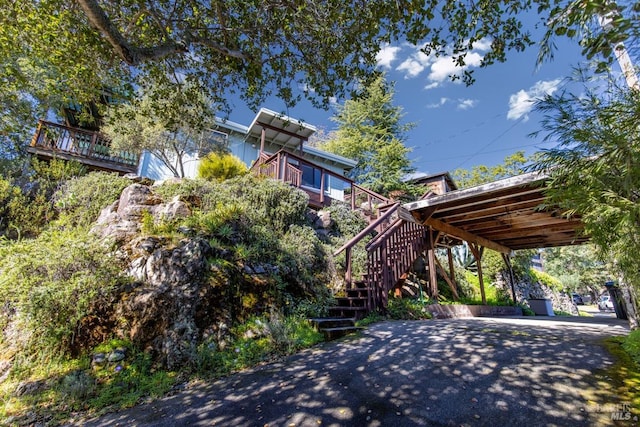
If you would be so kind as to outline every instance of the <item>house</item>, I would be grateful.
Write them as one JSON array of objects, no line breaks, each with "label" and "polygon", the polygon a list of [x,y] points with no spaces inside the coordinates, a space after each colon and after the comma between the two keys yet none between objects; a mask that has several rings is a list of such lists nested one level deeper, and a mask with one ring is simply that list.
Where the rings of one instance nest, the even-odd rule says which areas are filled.
[{"label": "house", "polygon": [[[314,126],[267,109],[261,108],[249,126],[243,125],[226,120],[217,120],[215,127],[207,132],[205,136],[212,144],[223,144],[255,173],[281,180],[301,189],[309,194],[311,206],[319,208],[330,204],[332,200],[345,200],[345,192],[361,197],[363,195],[378,202],[379,196],[359,187],[345,175],[357,164],[352,160],[305,145],[309,139],[317,130]],[[43,159],[55,157],[82,162],[91,169],[113,171],[124,174],[133,173],[156,180],[166,179],[174,176],[163,162],[147,151],[140,156],[125,152],[115,153],[109,149],[109,142],[96,131],[48,122],[41,120],[27,151]],[[185,155],[183,162],[186,177],[196,177],[199,160],[209,152],[206,145]],[[353,204],[356,198],[351,198]]]}]

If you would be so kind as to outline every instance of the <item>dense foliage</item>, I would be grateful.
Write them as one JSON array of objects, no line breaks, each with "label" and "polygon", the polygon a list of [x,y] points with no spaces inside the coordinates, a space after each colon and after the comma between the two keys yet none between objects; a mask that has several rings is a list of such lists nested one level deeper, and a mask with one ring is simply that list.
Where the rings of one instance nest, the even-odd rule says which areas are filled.
[{"label": "dense foliage", "polygon": [[[72,411],[100,408],[110,405],[131,406],[144,396],[157,396],[167,391],[180,376],[159,368],[152,355],[129,341],[106,334],[104,344],[91,348],[83,343],[96,341],[86,335],[92,325],[111,318],[109,312],[135,285],[125,273],[127,266],[123,248],[116,251],[87,232],[101,208],[114,202],[130,180],[106,173],[92,173],[61,182],[51,202],[57,216],[35,239],[0,240],[0,328],[3,332],[0,342],[3,368],[12,367],[9,376],[0,386],[0,393],[5,403],[0,410],[0,416],[26,414],[37,418],[17,421],[27,423],[49,418],[54,411],[61,421]],[[247,175],[218,183],[202,180],[184,180],[153,187],[155,200],[171,201],[178,197],[189,205],[192,215],[183,219],[167,221],[142,214],[142,233],[163,241],[170,246],[186,238],[206,239],[212,250],[208,261],[209,277],[202,277],[206,286],[217,289],[220,296],[218,301],[230,315],[228,337],[217,341],[214,335],[204,335],[194,350],[194,357],[179,374],[215,377],[316,343],[323,338],[306,321],[306,316],[324,315],[330,301],[329,284],[334,270],[329,253],[346,238],[341,233],[353,233],[358,227],[356,219],[345,212],[335,215],[331,233],[322,242],[307,222],[307,195],[284,184]],[[126,348],[129,355],[125,362],[101,368],[91,367],[89,354],[111,351],[115,348]],[[21,396],[15,394],[16,386],[28,379],[43,390]],[[244,266],[264,270],[258,277],[246,277]]]},{"label": "dense foliage", "polygon": [[558,141],[557,148],[546,151],[537,167],[550,174],[548,196],[551,202],[559,205],[567,216],[579,215],[584,223],[586,232],[600,251],[600,258],[613,260],[616,267],[625,277],[625,281],[636,286],[640,283],[640,264],[636,255],[640,250],[640,208],[638,188],[640,188],[640,141],[637,130],[640,123],[640,92],[621,88],[609,81],[606,86],[589,84],[579,95],[565,93],[547,97],[536,107],[545,114],[541,132],[546,133],[546,138]]},{"label": "dense foliage", "polygon": [[611,272],[610,263],[606,263],[599,259],[597,248],[589,243],[584,245],[555,248],[547,248],[542,252],[544,267],[545,271],[560,280],[566,289],[580,293],[585,292],[589,292],[594,295],[598,295],[602,291],[604,283],[612,279],[616,276]]},{"label": "dense foliage", "polygon": [[221,181],[245,174],[248,170],[245,164],[237,157],[230,153],[224,153],[212,152],[200,160],[200,163],[198,169],[198,176],[201,178],[213,181]]},{"label": "dense foliage", "polygon": [[393,85],[386,82],[383,75],[370,84],[364,86],[356,96],[338,107],[337,114],[332,118],[338,125],[337,131],[329,136],[321,145],[322,149],[356,160],[358,165],[349,172],[349,177],[358,183],[378,193],[386,195],[395,190],[406,190],[406,184],[401,180],[413,170],[408,155],[412,149],[405,146],[406,134],[414,125],[410,123],[402,123],[402,108],[393,105]]},{"label": "dense foliage", "polygon": [[50,222],[57,218],[58,212],[53,201],[55,193],[66,180],[85,174],[85,169],[78,162],[68,162],[54,159],[50,162],[43,162],[33,159],[27,173],[22,173],[4,178],[0,177],[0,229],[0,236],[6,236],[13,239],[23,237],[35,237],[48,226]]},{"label": "dense foliage", "polygon": [[[47,107],[60,107],[73,100],[82,103],[94,100],[106,86],[122,96],[133,94],[132,87],[171,86],[167,91],[153,95],[160,102],[171,92],[181,92],[188,104],[202,93],[217,106],[226,107],[229,92],[238,92],[253,108],[269,95],[276,95],[290,105],[306,96],[319,105],[328,105],[330,98],[347,94],[354,82],[371,75],[376,62],[376,54],[384,44],[397,40],[423,46],[425,53],[453,55],[453,61],[463,67],[466,56],[476,42],[484,38],[492,39],[491,49],[482,60],[483,65],[505,60],[507,50],[523,50],[531,41],[517,18],[520,12],[531,8],[530,3],[512,2],[507,7],[497,8],[490,5],[472,6],[465,3],[451,3],[442,8],[435,2],[399,2],[390,7],[388,2],[379,0],[360,3],[298,1],[286,4],[274,1],[259,2],[211,3],[192,0],[177,5],[136,0],[128,2],[81,0],[71,3],[58,0],[22,3],[0,1],[1,117],[11,117],[11,113],[23,112],[22,117],[45,111]],[[465,76],[471,80],[468,69]]]},{"label": "dense foliage", "polygon": [[461,169],[457,169],[451,174],[454,181],[459,189],[463,189],[476,186],[506,178],[524,173],[532,160],[525,157],[523,151],[519,151],[504,158],[503,163],[492,167],[481,165],[474,166],[471,170]]}]

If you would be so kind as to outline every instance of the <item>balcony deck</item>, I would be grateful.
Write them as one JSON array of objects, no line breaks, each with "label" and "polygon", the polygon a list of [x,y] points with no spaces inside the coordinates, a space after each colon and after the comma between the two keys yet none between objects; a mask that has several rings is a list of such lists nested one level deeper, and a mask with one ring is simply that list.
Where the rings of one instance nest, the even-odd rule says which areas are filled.
[{"label": "balcony deck", "polygon": [[[257,162],[252,165],[251,169],[255,174],[265,176],[285,182],[306,192],[309,197],[309,206],[315,209],[320,209],[331,205],[333,200],[326,191],[321,191],[320,188],[325,188],[325,181],[331,176],[346,184],[346,193],[340,201],[349,202],[352,210],[360,209],[364,206],[373,213],[374,206],[390,204],[390,199],[357,185],[350,179],[309,161],[295,154],[282,150],[272,155],[262,153]],[[320,171],[320,184],[319,188],[310,188],[303,185],[301,165],[308,165]]]},{"label": "balcony deck", "polygon": [[103,136],[95,132],[40,120],[30,145],[26,151],[42,159],[48,159],[57,158],[67,160],[75,160],[93,170],[99,170],[116,172],[122,174],[133,173],[137,171],[139,156],[132,153],[123,152],[115,153],[110,149],[110,142]]}]

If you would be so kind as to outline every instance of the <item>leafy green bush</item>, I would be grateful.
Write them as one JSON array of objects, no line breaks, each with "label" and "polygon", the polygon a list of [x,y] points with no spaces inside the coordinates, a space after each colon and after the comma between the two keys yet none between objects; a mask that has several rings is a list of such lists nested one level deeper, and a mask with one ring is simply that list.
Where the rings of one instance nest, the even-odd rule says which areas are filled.
[{"label": "leafy green bush", "polygon": [[530,269],[529,272],[530,277],[535,281],[539,282],[544,285],[556,291],[563,291],[563,285],[561,281],[547,273],[539,271],[534,269]]},{"label": "leafy green bush", "polygon": [[40,233],[56,218],[57,214],[51,200],[54,193],[67,179],[83,175],[86,169],[77,162],[52,159],[49,163],[33,159],[31,163],[31,172],[27,175],[19,178],[20,184],[15,184],[0,178],[0,217],[5,219],[0,221],[0,233],[12,238],[29,237],[35,237]]},{"label": "leafy green bush", "polygon": [[[460,302],[467,304],[482,304],[480,286],[478,276],[474,273],[467,270],[465,273],[465,286],[469,286],[465,290],[463,298],[462,296]],[[489,305],[511,305],[512,303],[510,296],[501,289],[499,289],[487,280],[484,280],[484,286],[486,302]]]},{"label": "leafy green bush", "polygon": [[314,329],[306,319],[295,316],[285,317],[273,312],[269,318],[261,317],[255,317],[233,329],[231,341],[221,348],[210,342],[201,344],[197,350],[196,369],[201,376],[208,377],[218,377],[254,365],[259,362],[290,354],[300,349],[309,347],[323,340],[323,335]]},{"label": "leafy green bush", "polygon": [[292,268],[288,276],[295,281],[300,289],[306,290],[308,294],[315,294],[314,289],[321,286],[329,281],[327,260],[329,256],[320,242],[313,229],[307,226],[292,225],[279,241],[280,249],[280,261]]},{"label": "leafy green bush", "polygon": [[222,153],[212,152],[202,159],[198,168],[198,177],[211,181],[215,181],[218,182],[246,174],[248,171],[247,166],[237,157],[229,153]]},{"label": "leafy green bush", "polygon": [[86,175],[70,179],[64,182],[53,197],[56,208],[60,214],[58,225],[87,227],[97,219],[101,210],[117,200],[124,189],[131,184],[131,180],[120,176],[116,173],[98,172],[93,172]]},{"label": "leafy green bush", "polygon": [[9,323],[13,323],[21,337],[10,345],[21,344],[25,357],[46,360],[70,353],[74,345],[74,338],[79,322],[89,311],[92,306],[107,298],[117,285],[122,283],[121,269],[118,263],[96,239],[76,230],[48,230],[33,240],[26,240],[0,245],[0,300],[5,308],[0,313],[0,329],[4,329]]},{"label": "leafy green bush", "polygon": [[625,336],[622,346],[623,348],[636,364],[640,369],[640,329],[637,329],[630,332],[626,338]]},{"label": "leafy green bush", "polygon": [[427,309],[425,303],[416,298],[390,298],[387,307],[389,317],[393,319],[404,320],[432,319],[431,313]]}]

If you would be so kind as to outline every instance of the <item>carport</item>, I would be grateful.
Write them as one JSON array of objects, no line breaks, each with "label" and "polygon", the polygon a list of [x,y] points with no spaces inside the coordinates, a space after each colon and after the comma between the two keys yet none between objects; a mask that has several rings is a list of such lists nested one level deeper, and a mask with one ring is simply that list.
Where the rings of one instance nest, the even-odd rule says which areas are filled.
[{"label": "carport", "polygon": [[[470,188],[440,194],[402,205],[399,210],[400,218],[423,225],[431,230],[438,241],[450,237],[463,240],[467,242],[477,262],[483,303],[486,303],[482,274],[481,263],[484,247],[500,252],[511,273],[510,257],[515,250],[563,246],[581,244],[590,239],[583,232],[583,224],[579,216],[567,217],[561,208],[548,202],[545,191],[549,176],[541,172],[532,172]],[[434,273],[436,268],[430,268]]]}]

